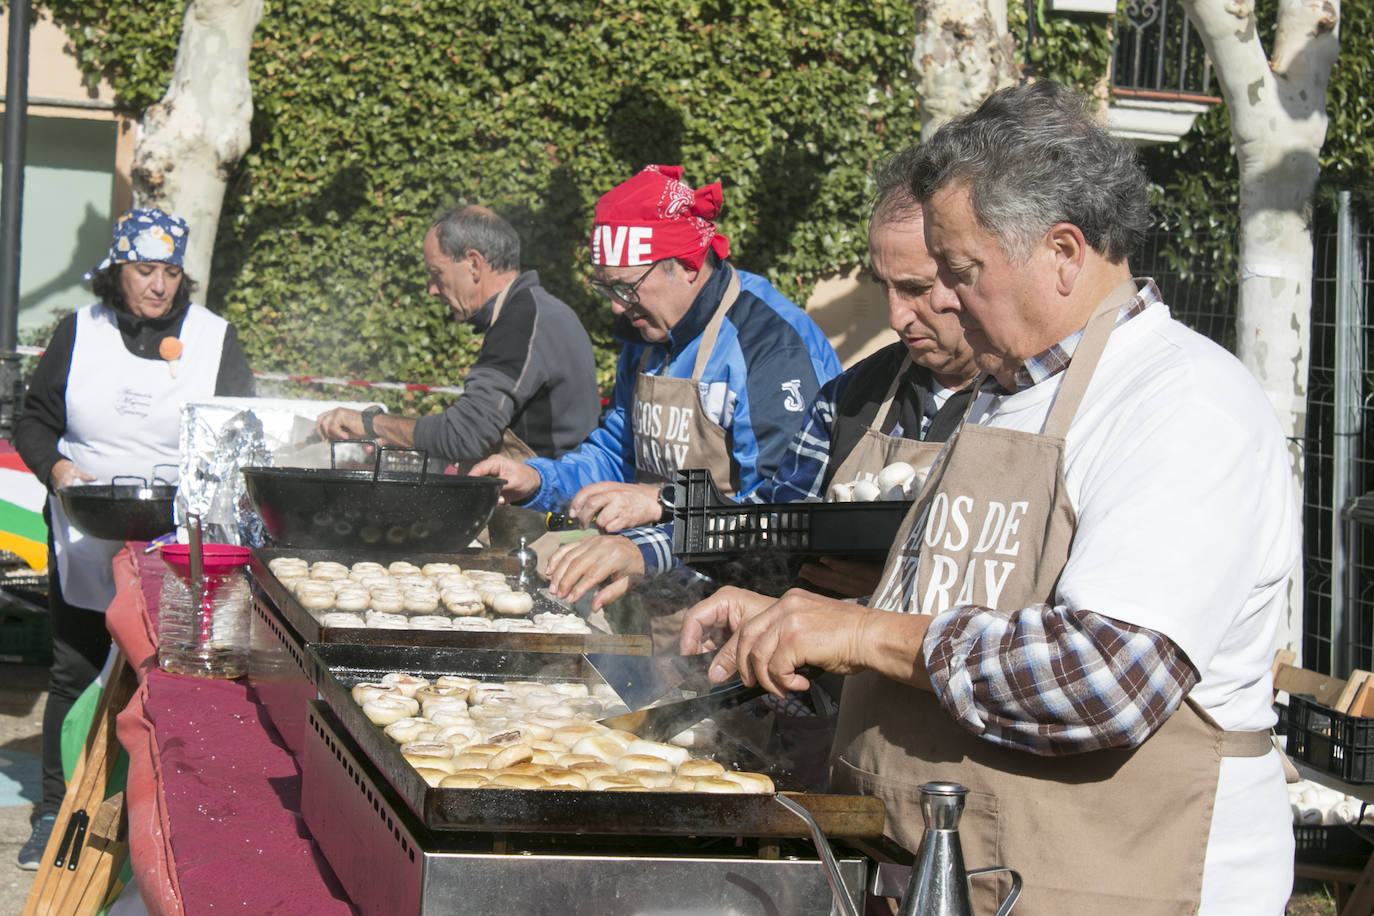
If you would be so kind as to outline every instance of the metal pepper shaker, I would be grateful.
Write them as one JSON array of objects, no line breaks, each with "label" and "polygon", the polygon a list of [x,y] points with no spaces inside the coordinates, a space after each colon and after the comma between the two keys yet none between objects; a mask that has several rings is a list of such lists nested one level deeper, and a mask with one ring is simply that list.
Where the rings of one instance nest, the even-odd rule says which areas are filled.
[{"label": "metal pepper shaker", "polygon": [[519,546],[508,555],[518,560],[519,564],[518,584],[527,591],[531,591],[535,587],[537,580],[538,557],[536,552],[527,545],[527,536],[521,535],[519,539]]},{"label": "metal pepper shaker", "polygon": [[925,832],[899,912],[898,916],[972,916],[968,882],[970,877],[1006,871],[1012,875],[1012,889],[997,911],[997,916],[1007,916],[1020,894],[1021,878],[1017,872],[1004,866],[992,866],[969,870],[965,868],[958,831],[968,789],[953,782],[930,782],[919,787]]}]

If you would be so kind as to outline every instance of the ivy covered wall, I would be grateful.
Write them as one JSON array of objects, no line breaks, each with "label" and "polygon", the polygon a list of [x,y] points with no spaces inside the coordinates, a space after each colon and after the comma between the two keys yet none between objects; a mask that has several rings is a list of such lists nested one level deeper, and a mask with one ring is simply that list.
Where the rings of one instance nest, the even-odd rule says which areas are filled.
[{"label": "ivy covered wall", "polygon": [[[611,6],[585,0],[357,0],[349,3],[269,1],[251,57],[255,107],[252,148],[231,181],[217,240],[210,303],[238,325],[255,369],[452,384],[477,345],[425,291],[419,241],[436,210],[456,202],[482,202],[509,217],[524,238],[524,265],[538,269],[546,286],[576,307],[598,342],[608,343],[609,310],[588,291],[585,242],[596,197],[649,162],[684,163],[689,184],[724,181],[723,227],[740,267],[766,274],[788,295],[801,300],[818,277],[858,262],[863,254],[867,173],[879,158],[916,136],[918,124],[905,70],[912,27],[910,6],[899,0],[798,3],[716,0],[629,0]],[[122,100],[140,108],[158,100],[169,78],[184,4],[173,0],[78,0],[52,11],[69,29],[84,64],[104,71]],[[601,365],[608,370],[615,350],[606,346]]]},{"label": "ivy covered wall", "polygon": [[[461,377],[478,344],[425,292],[419,240],[436,210],[459,201],[485,203],[511,218],[525,240],[524,263],[578,310],[599,344],[604,383],[613,359],[607,308],[588,291],[585,241],[596,196],[649,162],[682,162],[690,184],[722,179],[727,203],[720,222],[740,267],[766,274],[788,295],[803,302],[815,281],[863,262],[867,175],[874,163],[917,136],[918,123],[907,71],[913,12],[909,0],[625,0],[611,7],[591,0],[268,0],[251,59],[255,107],[252,148],[231,179],[217,240],[213,285],[202,297],[237,324],[255,369],[449,385]],[[1235,170],[1225,112],[1219,105],[1179,144],[1145,149],[1159,213],[1176,229],[1171,256],[1211,260],[1224,275],[1234,274]],[[43,3],[67,29],[85,67],[104,72],[123,101],[139,109],[159,99],[170,76],[185,0],[65,0]],[[1333,81],[1331,130],[1323,157],[1325,185],[1370,180],[1370,16],[1358,14],[1370,0],[1346,1],[1340,61]],[[1110,18],[1047,14],[1040,4],[1010,4],[1011,32],[1036,39],[1017,50],[1028,73],[1053,76],[1100,94],[1110,52]],[[409,411],[435,409],[446,398],[384,396]],[[337,397],[339,390],[285,387],[287,394]]]}]

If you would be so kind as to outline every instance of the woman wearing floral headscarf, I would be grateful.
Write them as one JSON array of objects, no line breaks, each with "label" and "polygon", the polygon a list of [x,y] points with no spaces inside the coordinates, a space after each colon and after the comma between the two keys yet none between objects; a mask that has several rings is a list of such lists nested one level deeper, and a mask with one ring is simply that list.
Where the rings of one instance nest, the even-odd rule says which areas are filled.
[{"label": "woman wearing floral headscarf", "polygon": [[21,868],[37,868],[64,792],[59,740],[61,724],[73,702],[96,677],[112,643],[102,616],[115,592],[110,561],[122,544],[88,537],[71,527],[55,494],[61,487],[129,475],[152,479],[154,464],[177,463],[181,402],[216,395],[252,395],[253,379],[232,325],[190,300],[195,284],[182,271],[188,232],[185,221],[157,209],[134,209],[117,219],[108,256],[87,276],[99,300],[60,321],[33,374],[14,431],[14,445],[27,466],[52,492],[44,515],[49,524],[49,596],[53,641],[53,659],[43,731],[43,791],[32,835],[18,856]]}]

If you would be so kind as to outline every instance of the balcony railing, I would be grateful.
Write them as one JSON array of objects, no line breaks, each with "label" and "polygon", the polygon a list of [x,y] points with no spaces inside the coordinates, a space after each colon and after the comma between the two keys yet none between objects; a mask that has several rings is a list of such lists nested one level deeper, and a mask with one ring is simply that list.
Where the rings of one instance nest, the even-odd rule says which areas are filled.
[{"label": "balcony railing", "polygon": [[1117,11],[1112,66],[1112,89],[1120,99],[1171,100],[1202,103],[1219,103],[1213,83],[1211,66],[1201,41],[1180,4],[1174,0],[1122,0]]}]

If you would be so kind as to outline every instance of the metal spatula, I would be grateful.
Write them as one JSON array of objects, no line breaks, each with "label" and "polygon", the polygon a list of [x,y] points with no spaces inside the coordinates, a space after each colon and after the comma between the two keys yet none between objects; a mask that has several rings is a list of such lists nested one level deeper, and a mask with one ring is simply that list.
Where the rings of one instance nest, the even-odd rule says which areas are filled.
[{"label": "metal spatula", "polygon": [[648,740],[665,741],[700,721],[720,711],[739,705],[763,694],[763,687],[745,685],[737,679],[725,683],[710,691],[696,696],[670,701],[600,720],[600,724],[630,732]]},{"label": "metal spatula", "polygon": [[706,677],[714,653],[706,653],[690,656],[644,656],[601,653],[588,653],[583,656],[596,672],[617,695],[629,710],[634,711],[645,707],[675,691],[686,691],[694,695],[708,692],[713,689]]}]

